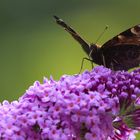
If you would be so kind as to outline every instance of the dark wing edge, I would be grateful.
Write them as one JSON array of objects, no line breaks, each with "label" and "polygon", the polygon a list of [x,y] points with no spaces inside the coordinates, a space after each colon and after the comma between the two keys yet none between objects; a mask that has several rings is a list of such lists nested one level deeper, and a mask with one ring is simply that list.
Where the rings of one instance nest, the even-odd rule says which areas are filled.
[{"label": "dark wing edge", "polygon": [[53,16],[57,24],[64,28],[77,42],[79,42],[82,47],[82,48],[86,53],[88,56],[90,53],[90,46],[85,40],[81,38],[77,32],[75,31],[61,19],[59,17],[55,16]]}]

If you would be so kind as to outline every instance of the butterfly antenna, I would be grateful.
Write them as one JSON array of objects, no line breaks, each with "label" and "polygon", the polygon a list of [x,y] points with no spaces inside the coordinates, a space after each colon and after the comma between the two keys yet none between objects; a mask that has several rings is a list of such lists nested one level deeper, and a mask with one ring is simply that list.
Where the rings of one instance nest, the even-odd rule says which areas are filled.
[{"label": "butterfly antenna", "polygon": [[88,43],[83,39],[81,38],[79,34],[75,31],[61,19],[59,17],[55,16],[53,16],[57,24],[64,28],[69,34],[71,34],[72,37],[78,42],[79,42],[82,47],[82,48],[89,56],[90,51],[90,47]]},{"label": "butterfly antenna", "polygon": [[100,33],[102,34],[100,34],[95,42],[95,45],[103,35],[105,32],[109,27],[107,24],[105,28],[104,28],[103,32]]}]

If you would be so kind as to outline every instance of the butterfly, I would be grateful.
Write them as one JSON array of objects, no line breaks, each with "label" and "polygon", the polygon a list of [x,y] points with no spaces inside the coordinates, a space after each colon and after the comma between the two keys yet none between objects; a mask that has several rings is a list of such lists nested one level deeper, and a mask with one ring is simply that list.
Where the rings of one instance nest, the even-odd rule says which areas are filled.
[{"label": "butterfly", "polygon": [[132,27],[123,32],[122,32],[105,43],[100,47],[99,45],[95,44],[89,44],[75,31],[61,19],[59,17],[55,16],[54,16],[56,23],[63,27],[67,32],[71,34],[74,39],[79,42],[85,52],[89,57],[91,62],[98,64],[98,65],[102,65],[115,71],[120,70],[124,70],[126,71],[132,68],[139,66],[140,62],[140,24]]}]

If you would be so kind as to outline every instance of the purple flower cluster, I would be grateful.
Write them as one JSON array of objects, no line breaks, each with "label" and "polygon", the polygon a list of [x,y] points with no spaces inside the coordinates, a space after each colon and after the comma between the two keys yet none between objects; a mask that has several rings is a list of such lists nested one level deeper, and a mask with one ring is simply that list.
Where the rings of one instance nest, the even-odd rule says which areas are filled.
[{"label": "purple flower cluster", "polygon": [[135,140],[135,134],[140,127],[140,97],[139,99],[140,91],[140,69],[134,71],[129,73],[121,71],[115,72],[101,66],[98,66],[90,72],[86,71],[82,74],[70,76],[65,75],[61,77],[60,81],[54,81],[51,77],[49,81],[46,77],[41,85],[38,81],[34,83],[18,101],[14,101],[10,103],[8,101],[4,101],[0,106],[0,139],[5,140],[129,140]]}]

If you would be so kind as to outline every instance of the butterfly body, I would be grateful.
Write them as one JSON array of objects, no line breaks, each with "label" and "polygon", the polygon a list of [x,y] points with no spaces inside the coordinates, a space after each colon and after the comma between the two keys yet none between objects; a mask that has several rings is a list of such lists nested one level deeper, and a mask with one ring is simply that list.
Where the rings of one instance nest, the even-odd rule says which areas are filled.
[{"label": "butterfly body", "polygon": [[104,65],[103,62],[103,57],[102,52],[100,46],[99,46],[95,44],[91,44],[90,47],[90,54],[88,54],[93,62],[99,65]]},{"label": "butterfly body", "polygon": [[61,19],[56,16],[53,17],[56,19],[57,24],[58,24],[63,27],[66,31],[70,33],[74,39],[78,41],[81,45],[83,49],[89,57],[93,62],[99,65],[103,65],[108,68],[110,68],[114,70],[126,70],[126,71],[132,68],[139,66],[140,62],[140,25],[137,25],[125,31],[114,37],[102,45],[101,47],[96,44],[91,44],[89,45],[85,40],[81,38],[77,32],[76,32]]}]

